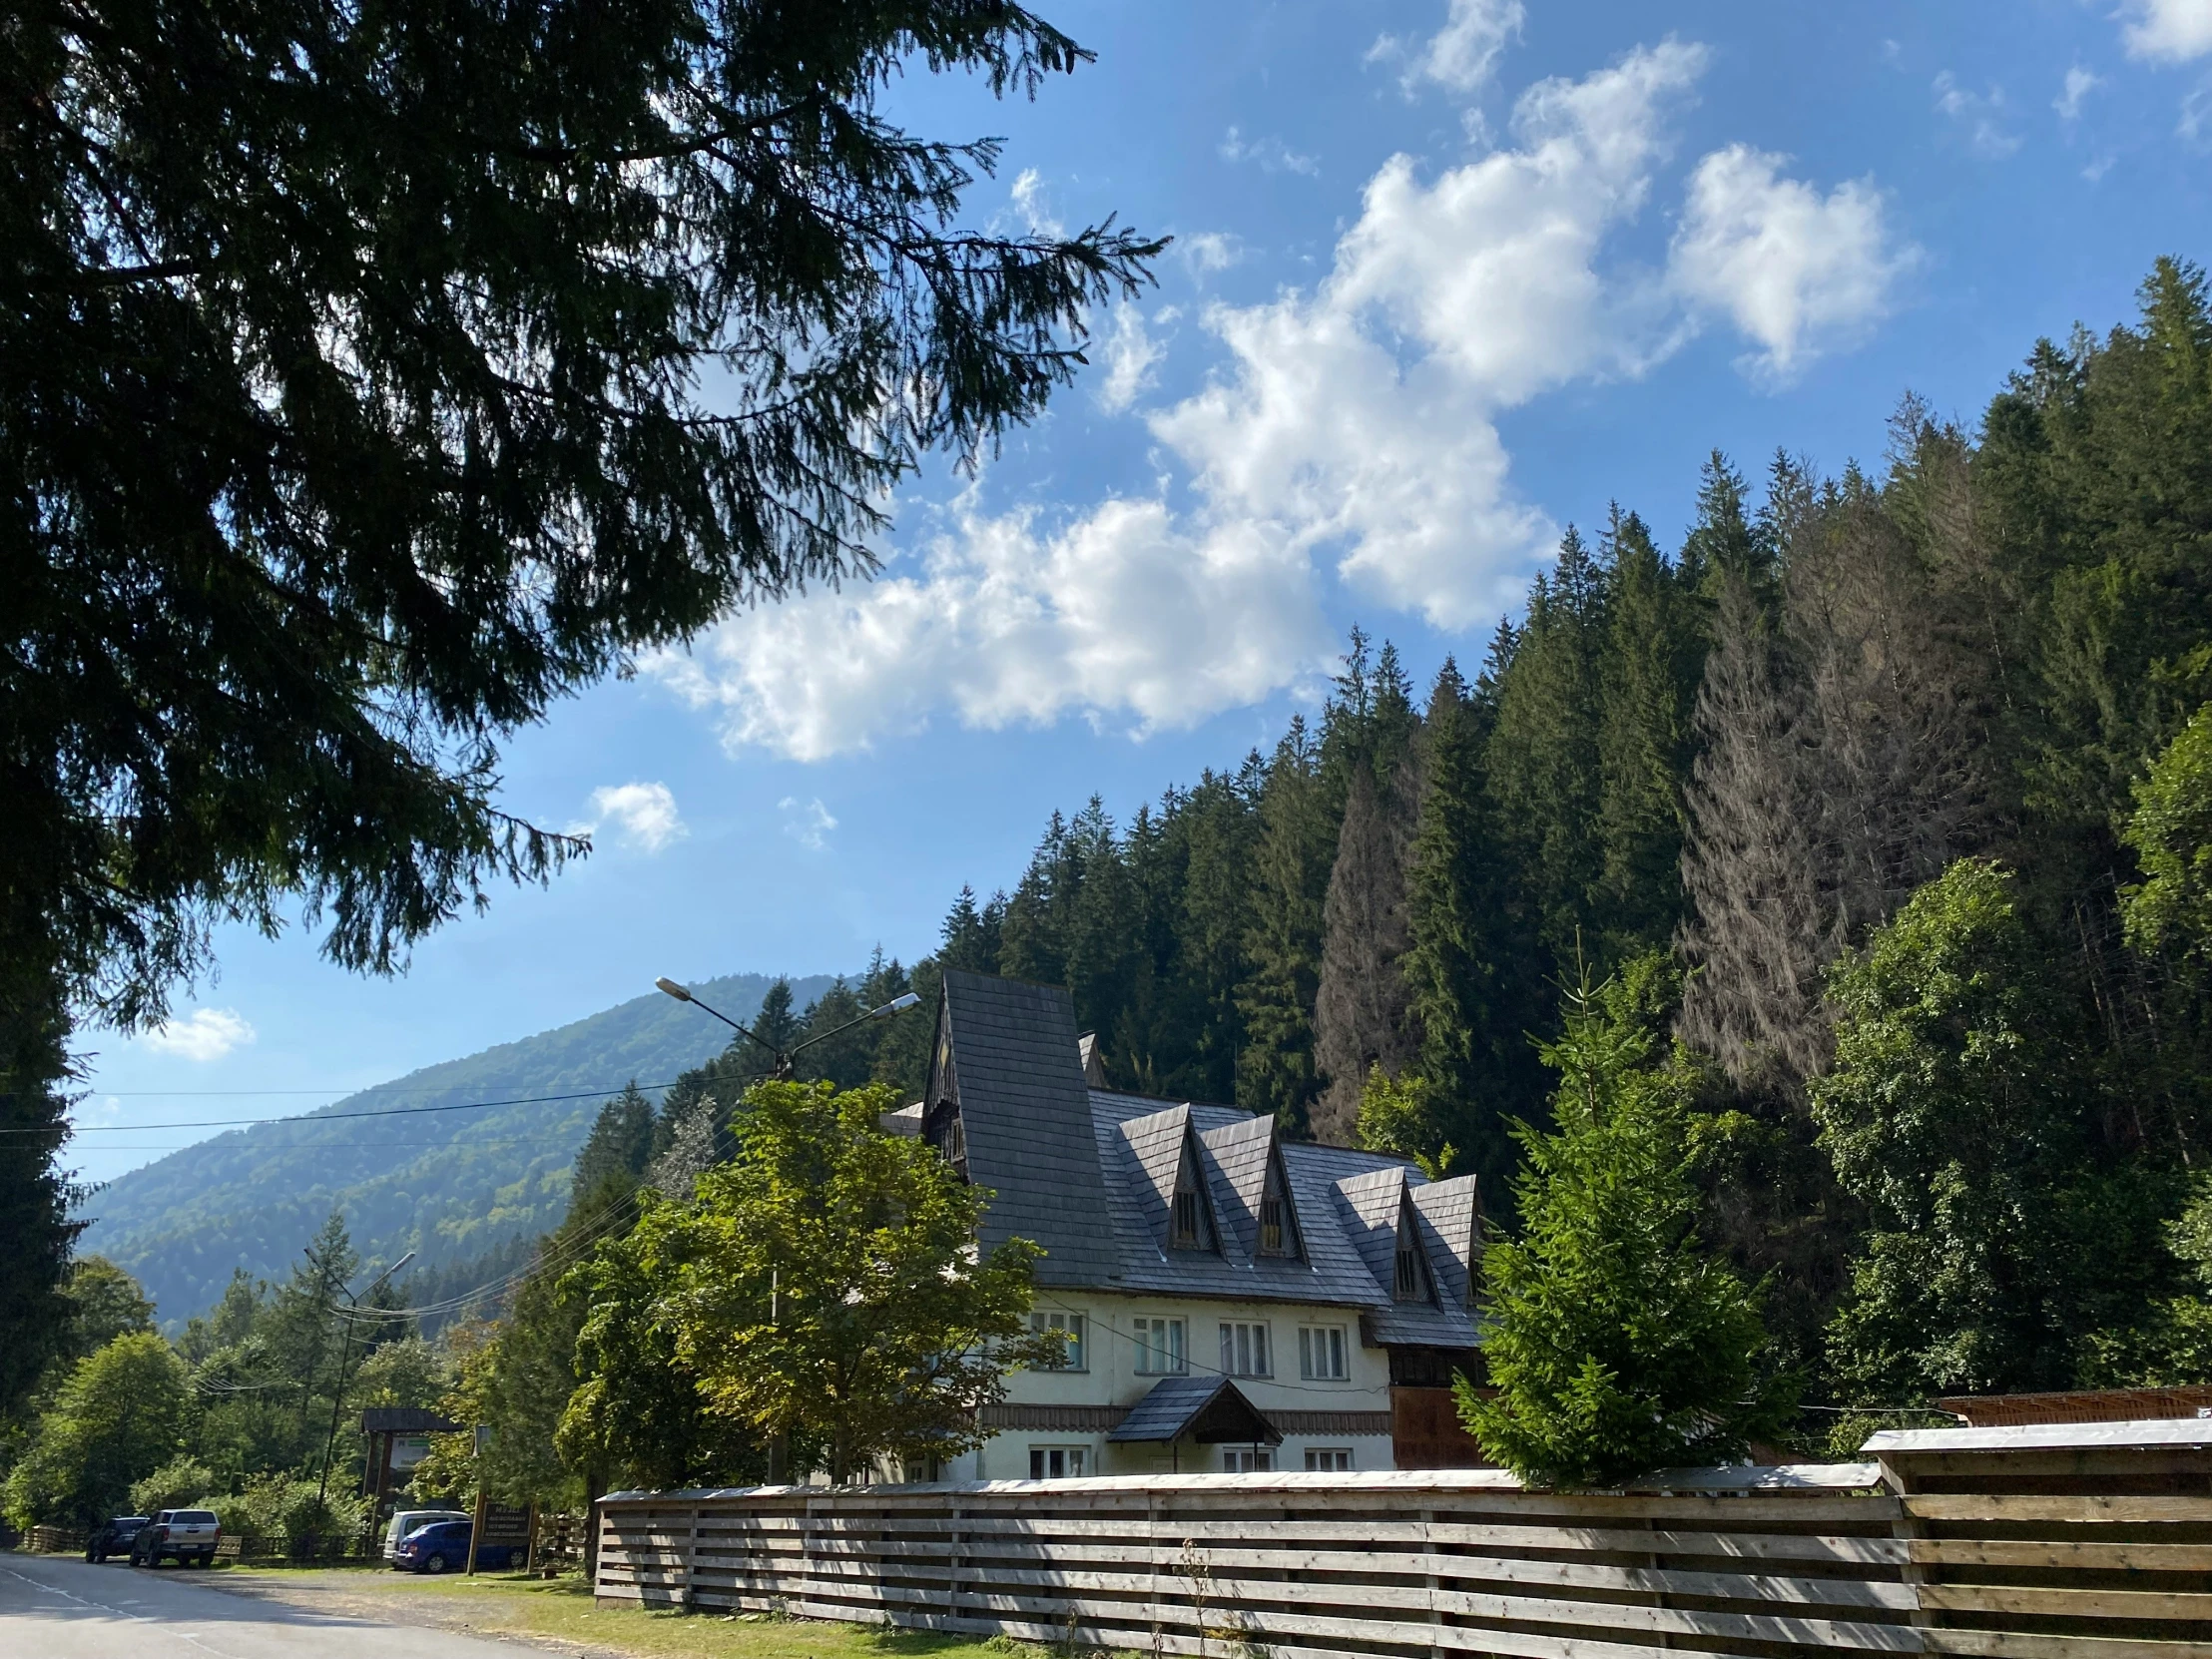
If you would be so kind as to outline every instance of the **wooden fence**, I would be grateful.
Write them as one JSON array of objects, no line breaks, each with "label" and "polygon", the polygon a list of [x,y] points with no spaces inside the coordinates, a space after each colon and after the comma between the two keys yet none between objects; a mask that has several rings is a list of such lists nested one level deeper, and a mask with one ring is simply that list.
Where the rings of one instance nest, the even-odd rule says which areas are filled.
[{"label": "wooden fence", "polygon": [[1677,1471],[1626,1491],[1584,1495],[1526,1491],[1501,1471],[1147,1476],[1037,1482],[612,1494],[599,1504],[598,1596],[707,1609],[761,1611],[1217,1659],[1338,1659],[1352,1653],[1434,1659],[1456,1654],[1605,1659],[1661,1654],[1932,1653],[2046,1659],[2212,1659],[2212,1421],[1886,1433],[1869,1442],[1870,1462],[1782,1469]]}]

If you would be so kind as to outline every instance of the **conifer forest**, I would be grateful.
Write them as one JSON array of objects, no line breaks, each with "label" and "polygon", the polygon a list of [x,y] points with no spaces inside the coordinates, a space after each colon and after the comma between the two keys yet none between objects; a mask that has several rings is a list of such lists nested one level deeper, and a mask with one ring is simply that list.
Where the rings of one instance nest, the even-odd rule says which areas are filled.
[{"label": "conifer forest", "polygon": [[[1904,400],[1880,458],[1829,471],[1785,451],[1758,465],[1716,452],[1702,470],[1694,525],[1669,547],[1627,501],[1574,530],[1481,655],[1414,684],[1391,646],[1356,632],[1319,716],[1116,822],[1096,799],[1050,821],[1019,878],[961,891],[943,922],[940,955],[909,972],[890,962],[787,1027],[824,1029],[943,963],[1068,986],[1116,1087],[1268,1111],[1300,1136],[1408,1152],[1436,1171],[1478,1174],[1493,1227],[1512,1228],[1517,1122],[1543,1127],[1563,996],[1658,951],[1680,969],[1670,1031],[1700,1080],[1691,1147],[1705,1239],[1763,1287],[1774,1365],[1796,1370],[1807,1401],[1892,1406],[1947,1393],[2204,1380],[2212,1352],[2194,1293],[2212,1266],[2212,1205],[2197,1205],[2212,1133],[2212,300],[2200,269],[2160,262],[2127,324],[2037,344],[1970,425]],[[815,1062],[823,1075],[919,1085],[927,1038],[908,1021],[856,1034]],[[729,1068],[753,1064],[735,1051],[672,1095],[660,1139]]]}]

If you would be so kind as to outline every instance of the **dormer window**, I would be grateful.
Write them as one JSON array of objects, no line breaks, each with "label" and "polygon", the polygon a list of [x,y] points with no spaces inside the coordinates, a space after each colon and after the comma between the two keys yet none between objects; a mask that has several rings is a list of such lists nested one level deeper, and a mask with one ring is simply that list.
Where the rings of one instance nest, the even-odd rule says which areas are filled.
[{"label": "dormer window", "polygon": [[1271,1152],[1260,1204],[1258,1254],[1270,1257],[1294,1257],[1301,1254],[1295,1219],[1279,1151]]},{"label": "dormer window", "polygon": [[1184,1250],[1215,1250],[1215,1241],[1210,1213],[1198,1185],[1199,1163],[1193,1147],[1187,1145],[1178,1172],[1170,1212],[1170,1248]]},{"label": "dormer window", "polygon": [[1395,1239],[1392,1294],[1394,1300],[1402,1302],[1433,1301],[1433,1292],[1429,1266],[1421,1244],[1417,1220],[1410,1202],[1401,1203]]}]

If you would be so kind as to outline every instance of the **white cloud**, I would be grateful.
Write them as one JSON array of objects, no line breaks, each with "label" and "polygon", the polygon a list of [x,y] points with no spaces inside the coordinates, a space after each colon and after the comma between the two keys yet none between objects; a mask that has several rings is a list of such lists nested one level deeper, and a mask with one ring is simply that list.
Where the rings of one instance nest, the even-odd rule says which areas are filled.
[{"label": "white cloud", "polygon": [[1317,159],[1291,150],[1281,138],[1274,136],[1253,140],[1244,139],[1238,127],[1230,126],[1219,148],[1221,158],[1233,164],[1252,161],[1266,173],[1287,172],[1318,178],[1321,171]]},{"label": "white cloud", "polygon": [[[1111,326],[1103,334],[1104,373],[1094,391],[1099,405],[1109,413],[1125,412],[1152,383],[1156,367],[1165,350],[1151,335],[1145,318],[1135,305],[1124,302],[1116,306]],[[1160,322],[1172,322],[1178,313],[1174,307],[1165,307],[1159,314]]]},{"label": "white cloud", "polygon": [[2080,117],[2084,101],[2088,94],[2104,84],[2102,78],[2076,64],[2067,71],[2060,97],[2053,102],[2053,106],[2063,122],[2072,123]]},{"label": "white cloud", "polygon": [[233,1009],[199,1008],[186,1017],[146,1031],[139,1040],[158,1052],[197,1063],[208,1063],[222,1059],[238,1048],[255,1042],[255,1028]]},{"label": "white cloud", "polygon": [[2200,85],[2184,98],[2176,130],[2179,137],[2193,145],[2200,145],[2212,128],[2212,79]]},{"label": "white cloud", "polygon": [[784,832],[812,850],[823,850],[827,844],[828,832],[837,828],[837,822],[818,797],[805,802],[788,796],[778,804],[785,817]]},{"label": "white cloud", "polygon": [[596,789],[591,799],[595,819],[576,828],[583,832],[593,831],[610,819],[619,826],[626,840],[649,853],[657,853],[674,841],[688,836],[689,830],[680,817],[672,792],[664,783],[633,783]]},{"label": "white cloud", "polygon": [[1244,256],[1243,244],[1234,235],[1210,232],[1201,232],[1178,237],[1174,246],[1194,273],[1201,276],[1210,275],[1229,269],[1239,263]]},{"label": "white cloud", "polygon": [[[1557,526],[1515,489],[1498,422],[1506,411],[1561,385],[1639,374],[1687,338],[1706,309],[1728,318],[1751,339],[1763,372],[1779,375],[1880,316],[1902,255],[1891,250],[1880,193],[1860,182],[1822,194],[1780,174],[1780,159],[1735,149],[1703,161],[1675,272],[1662,275],[1607,259],[1610,240],[1644,210],[1669,149],[1672,114],[1705,67],[1704,49],[1670,40],[1578,80],[1545,80],[1519,97],[1504,146],[1432,175],[1400,155],[1376,171],[1322,280],[1251,305],[1212,305],[1200,317],[1224,357],[1201,390],[1146,415],[1162,475],[1152,489],[1065,512],[984,510],[980,483],[940,511],[930,535],[890,558],[878,580],[741,615],[648,669],[720,723],[726,742],[816,760],[918,729],[940,711],[986,730],[1076,716],[1141,733],[1187,725],[1320,676],[1334,653],[1323,601],[1331,575],[1367,602],[1419,613],[1444,630],[1483,626],[1516,603]],[[1107,336],[1105,400],[1136,399],[1156,346],[1119,315]]]},{"label": "white cloud", "polygon": [[1010,195],[1014,209],[1032,235],[1055,239],[1064,238],[1065,228],[1062,222],[1050,214],[1046,205],[1045,187],[1041,175],[1032,167],[1019,173],[1010,187]]},{"label": "white cloud", "polygon": [[2007,131],[2002,122],[2006,102],[2001,88],[1992,85],[1986,93],[1976,94],[1960,86],[1952,73],[1944,70],[1935,78],[1936,109],[1959,126],[1966,133],[1969,146],[1977,156],[1993,160],[2004,159],[2018,150],[2022,141],[2018,135]]},{"label": "white cloud", "polygon": [[2125,0],[2120,14],[2128,20],[2123,29],[2123,41],[2131,56],[2169,62],[2186,62],[2212,52],[2212,0]]},{"label": "white cloud", "polygon": [[1451,0],[1446,20],[1437,34],[1418,46],[1388,33],[1379,38],[1369,52],[1369,62],[1410,60],[1400,80],[1409,96],[1425,81],[1462,94],[1477,90],[1488,81],[1508,40],[1519,36],[1526,18],[1522,0]]},{"label": "white cloud", "polygon": [[1815,186],[1779,176],[1787,159],[1739,144],[1703,157],[1689,179],[1686,208],[1670,253],[1669,275],[1676,288],[1693,302],[1725,313],[1760,349],[1751,365],[1768,378],[1785,380],[1827,347],[1850,340],[1889,312],[1895,280],[1918,258],[1916,249],[1897,246],[1885,222],[1884,197],[1867,181],[1846,181],[1824,198]]}]

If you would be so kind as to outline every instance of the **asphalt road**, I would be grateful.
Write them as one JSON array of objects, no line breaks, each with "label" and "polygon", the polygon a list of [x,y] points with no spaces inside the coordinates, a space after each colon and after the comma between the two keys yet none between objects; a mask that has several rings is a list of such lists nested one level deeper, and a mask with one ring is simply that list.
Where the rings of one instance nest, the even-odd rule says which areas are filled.
[{"label": "asphalt road", "polygon": [[319,1612],[214,1588],[205,1581],[207,1569],[135,1569],[120,1561],[96,1566],[71,1557],[0,1553],[0,1654],[10,1659],[147,1659],[151,1653],[201,1659],[516,1659],[514,1646],[447,1631]]}]

